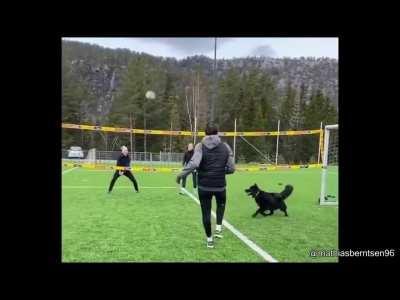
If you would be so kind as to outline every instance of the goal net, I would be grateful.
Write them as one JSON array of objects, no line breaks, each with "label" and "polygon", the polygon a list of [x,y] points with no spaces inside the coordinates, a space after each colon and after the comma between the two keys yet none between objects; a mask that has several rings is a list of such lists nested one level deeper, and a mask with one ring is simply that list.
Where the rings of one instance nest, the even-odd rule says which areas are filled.
[{"label": "goal net", "polygon": [[[238,136],[236,139],[236,162],[240,164],[259,164],[284,167],[289,166],[316,165],[321,162],[320,151],[320,138],[321,140],[320,130],[299,130],[297,131],[282,131],[277,134],[266,136]],[[227,142],[232,143],[229,139]]]},{"label": "goal net", "polygon": [[324,139],[322,166],[321,185],[321,189],[319,201],[321,205],[334,205],[338,203],[339,198],[338,189],[338,185],[339,147],[339,139],[338,124],[334,125],[329,125],[325,126]]}]

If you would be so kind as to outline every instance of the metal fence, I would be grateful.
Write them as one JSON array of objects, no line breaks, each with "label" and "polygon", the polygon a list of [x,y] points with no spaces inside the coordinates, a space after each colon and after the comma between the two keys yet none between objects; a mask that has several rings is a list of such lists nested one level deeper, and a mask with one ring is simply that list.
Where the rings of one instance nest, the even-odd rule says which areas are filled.
[{"label": "metal fence", "polygon": [[[147,152],[134,152],[129,154],[132,162],[141,163],[141,162],[152,163],[166,164],[175,163],[181,163],[183,159],[184,153],[177,153],[161,152],[157,153]],[[96,151],[95,158],[95,163],[106,163],[115,162],[118,158],[121,153],[120,151]],[[62,160],[69,160],[68,154],[68,150],[62,150]],[[88,161],[88,154],[89,150],[83,150],[84,156],[83,161]],[[73,159],[74,161],[77,159]]]}]

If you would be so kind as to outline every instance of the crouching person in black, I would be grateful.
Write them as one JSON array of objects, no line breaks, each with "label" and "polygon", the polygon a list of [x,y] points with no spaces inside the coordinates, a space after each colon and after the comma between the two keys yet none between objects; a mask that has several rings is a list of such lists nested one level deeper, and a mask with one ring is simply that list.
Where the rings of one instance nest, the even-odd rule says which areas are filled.
[{"label": "crouching person in black", "polygon": [[[133,184],[136,191],[137,192],[139,192],[137,181],[133,175],[130,170],[116,170],[110,184],[108,193],[110,193],[111,192],[116,181],[120,176],[124,175],[130,179],[130,180]],[[128,150],[126,146],[122,146],[121,149],[121,154],[118,159],[117,162],[117,166],[120,167],[125,167],[130,168],[130,158],[128,155]]]},{"label": "crouching person in black", "polygon": [[219,137],[217,128],[213,126],[207,126],[205,131],[206,135],[199,144],[197,144],[192,158],[177,177],[177,182],[180,183],[181,179],[195,169],[197,169],[198,175],[198,193],[201,206],[203,226],[207,237],[207,248],[214,248],[214,243],[211,228],[211,205],[212,197],[215,196],[217,204],[216,215],[216,228],[214,236],[217,238],[222,238],[222,223],[225,209],[226,199],[226,174],[232,174],[235,170],[234,160],[232,151],[227,143],[222,143]]}]

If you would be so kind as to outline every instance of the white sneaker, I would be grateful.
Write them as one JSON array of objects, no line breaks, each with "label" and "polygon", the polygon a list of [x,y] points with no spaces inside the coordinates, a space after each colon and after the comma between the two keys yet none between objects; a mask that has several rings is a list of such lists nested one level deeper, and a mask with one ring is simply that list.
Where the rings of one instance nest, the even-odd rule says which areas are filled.
[{"label": "white sneaker", "polygon": [[214,236],[217,238],[221,239],[222,237],[223,239],[222,229],[220,230],[215,230]]}]

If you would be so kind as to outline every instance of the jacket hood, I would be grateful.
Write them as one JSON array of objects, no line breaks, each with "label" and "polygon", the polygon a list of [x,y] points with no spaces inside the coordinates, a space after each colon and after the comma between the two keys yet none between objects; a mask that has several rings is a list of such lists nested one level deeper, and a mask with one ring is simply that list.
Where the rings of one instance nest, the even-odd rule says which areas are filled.
[{"label": "jacket hood", "polygon": [[219,136],[217,135],[207,135],[209,136],[205,136],[202,140],[202,144],[209,149],[213,149],[214,148],[219,144],[221,143],[221,140]]}]

